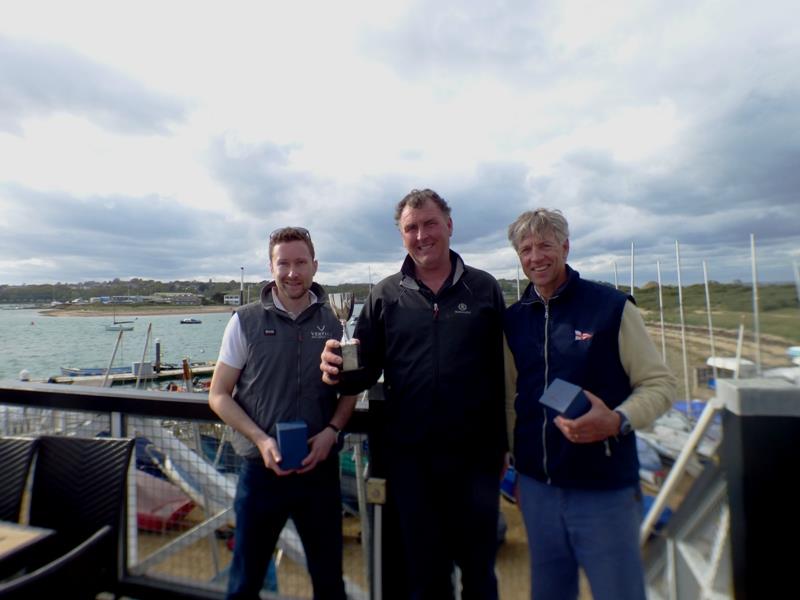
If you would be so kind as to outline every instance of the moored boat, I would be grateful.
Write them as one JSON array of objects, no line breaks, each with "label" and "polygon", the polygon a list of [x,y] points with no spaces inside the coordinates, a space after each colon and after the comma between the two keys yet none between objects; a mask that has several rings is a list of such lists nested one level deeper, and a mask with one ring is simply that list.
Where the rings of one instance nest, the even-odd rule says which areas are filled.
[{"label": "moored boat", "polygon": [[74,377],[83,376],[100,376],[105,375],[107,370],[111,375],[120,374],[128,374],[132,373],[132,366],[118,366],[107,369],[104,367],[90,368],[62,367],[60,368],[62,375]]}]

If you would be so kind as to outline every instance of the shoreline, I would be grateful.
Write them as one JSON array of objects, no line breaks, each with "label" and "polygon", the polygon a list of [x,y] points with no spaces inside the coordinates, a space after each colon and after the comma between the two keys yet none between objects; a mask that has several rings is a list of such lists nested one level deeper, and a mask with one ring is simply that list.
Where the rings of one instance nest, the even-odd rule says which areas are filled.
[{"label": "shoreline", "polygon": [[116,310],[91,308],[81,309],[70,309],[54,308],[42,309],[38,311],[41,316],[50,317],[103,317],[116,315],[117,317],[132,316],[183,315],[232,312],[237,307],[228,305],[205,305],[141,307],[126,307],[122,305],[117,305]]}]

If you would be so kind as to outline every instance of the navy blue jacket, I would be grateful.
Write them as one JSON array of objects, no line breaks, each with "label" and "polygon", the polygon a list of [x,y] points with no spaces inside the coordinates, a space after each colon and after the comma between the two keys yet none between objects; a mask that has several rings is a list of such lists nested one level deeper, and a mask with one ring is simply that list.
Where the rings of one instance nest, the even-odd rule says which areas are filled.
[{"label": "navy blue jacket", "polygon": [[576,444],[567,440],[553,422],[557,413],[537,402],[548,384],[559,377],[596,394],[612,409],[620,405],[631,393],[629,379],[620,362],[618,338],[626,295],[610,287],[581,279],[576,271],[567,266],[568,280],[545,304],[530,284],[519,301],[507,309],[504,318],[504,329],[518,374],[515,407],[516,415],[514,455],[516,470],[540,481],[566,488],[597,489],[615,489],[638,483],[638,459],[634,434],[587,444]]}]

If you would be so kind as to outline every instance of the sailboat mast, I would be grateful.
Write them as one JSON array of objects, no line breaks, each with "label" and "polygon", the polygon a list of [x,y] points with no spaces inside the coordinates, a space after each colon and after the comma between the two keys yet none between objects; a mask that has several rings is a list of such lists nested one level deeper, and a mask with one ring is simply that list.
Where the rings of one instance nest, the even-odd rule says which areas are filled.
[{"label": "sailboat mast", "polygon": [[615,261],[613,262],[614,272],[614,285],[615,289],[619,289],[618,280],[618,275],[617,262]]},{"label": "sailboat mast", "polygon": [[800,302],[800,268],[797,261],[793,262],[796,291],[799,304]]},{"label": "sailboat mast", "polygon": [[712,359],[712,371],[715,384],[715,387],[718,381],[718,374],[715,357],[716,358],[714,335],[712,323],[712,317],[708,275],[707,268],[707,264],[704,259],[702,262],[704,281],[706,305],[708,325],[710,346],[710,350]]},{"label": "sailboat mast", "polygon": [[630,293],[631,297],[635,297],[635,289],[634,266],[634,242],[631,242],[630,259]]},{"label": "sailboat mast", "polygon": [[[679,244],[678,239],[675,242],[677,269],[678,291],[679,311],[681,335],[682,353],[684,384],[687,401],[689,401],[690,393],[688,369],[687,353],[685,329],[684,311],[681,276],[681,268]],[[691,402],[689,402],[689,414],[692,416]]]},{"label": "sailboat mast", "polygon": [[664,311],[663,300],[661,271],[660,264],[660,260],[657,260],[657,271],[658,293],[660,317],[661,338],[662,352],[662,358],[665,364],[667,362],[665,334]]},{"label": "sailboat mast", "polygon": [[243,281],[244,275],[244,266],[240,266],[241,273],[240,286],[239,305],[242,306],[244,305],[244,285]]}]

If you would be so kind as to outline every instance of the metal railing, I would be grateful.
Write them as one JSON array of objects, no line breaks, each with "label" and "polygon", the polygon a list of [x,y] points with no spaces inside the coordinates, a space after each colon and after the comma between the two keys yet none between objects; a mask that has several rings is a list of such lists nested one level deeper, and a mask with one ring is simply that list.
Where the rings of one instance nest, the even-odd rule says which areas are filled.
[{"label": "metal railing", "polygon": [[[172,597],[221,598],[224,594],[235,526],[232,506],[235,493],[238,462],[230,444],[230,431],[209,408],[206,394],[136,390],[127,388],[102,388],[9,381],[0,381],[0,435],[49,435],[133,437],[137,443],[128,479],[127,525],[124,529],[124,570],[120,577],[122,592],[133,597]],[[367,522],[363,483],[364,445],[365,435],[353,429],[364,428],[365,414],[356,414],[351,422],[342,460],[346,467],[349,460],[354,467],[342,475],[349,481],[355,477],[353,497],[344,496],[343,527],[345,534],[345,576],[350,597],[368,598],[367,555],[360,542],[369,538],[363,531]],[[270,597],[311,598],[311,588],[301,544],[291,522],[282,532],[264,588]]]},{"label": "metal railing", "polygon": [[[230,447],[230,431],[207,405],[207,394],[141,390],[120,387],[104,388],[1,380],[0,385],[0,435],[61,435],[133,437],[137,440],[135,463],[129,470],[128,502],[124,546],[125,567],[118,592],[130,597],[223,598],[235,527],[232,508],[238,460]],[[380,504],[379,434],[367,444],[368,434],[384,416],[379,386],[370,391],[369,411],[363,397],[347,427],[345,448],[340,455],[343,499],[344,571],[348,596],[354,599],[379,598],[392,580],[386,566],[392,566],[399,542],[384,532],[387,523]],[[498,542],[497,569],[501,598],[513,600],[529,597],[529,573],[526,540],[519,510],[504,501],[501,521],[504,539]],[[312,588],[305,567],[301,543],[291,524],[282,532],[262,596],[273,598],[312,598]]]}]

